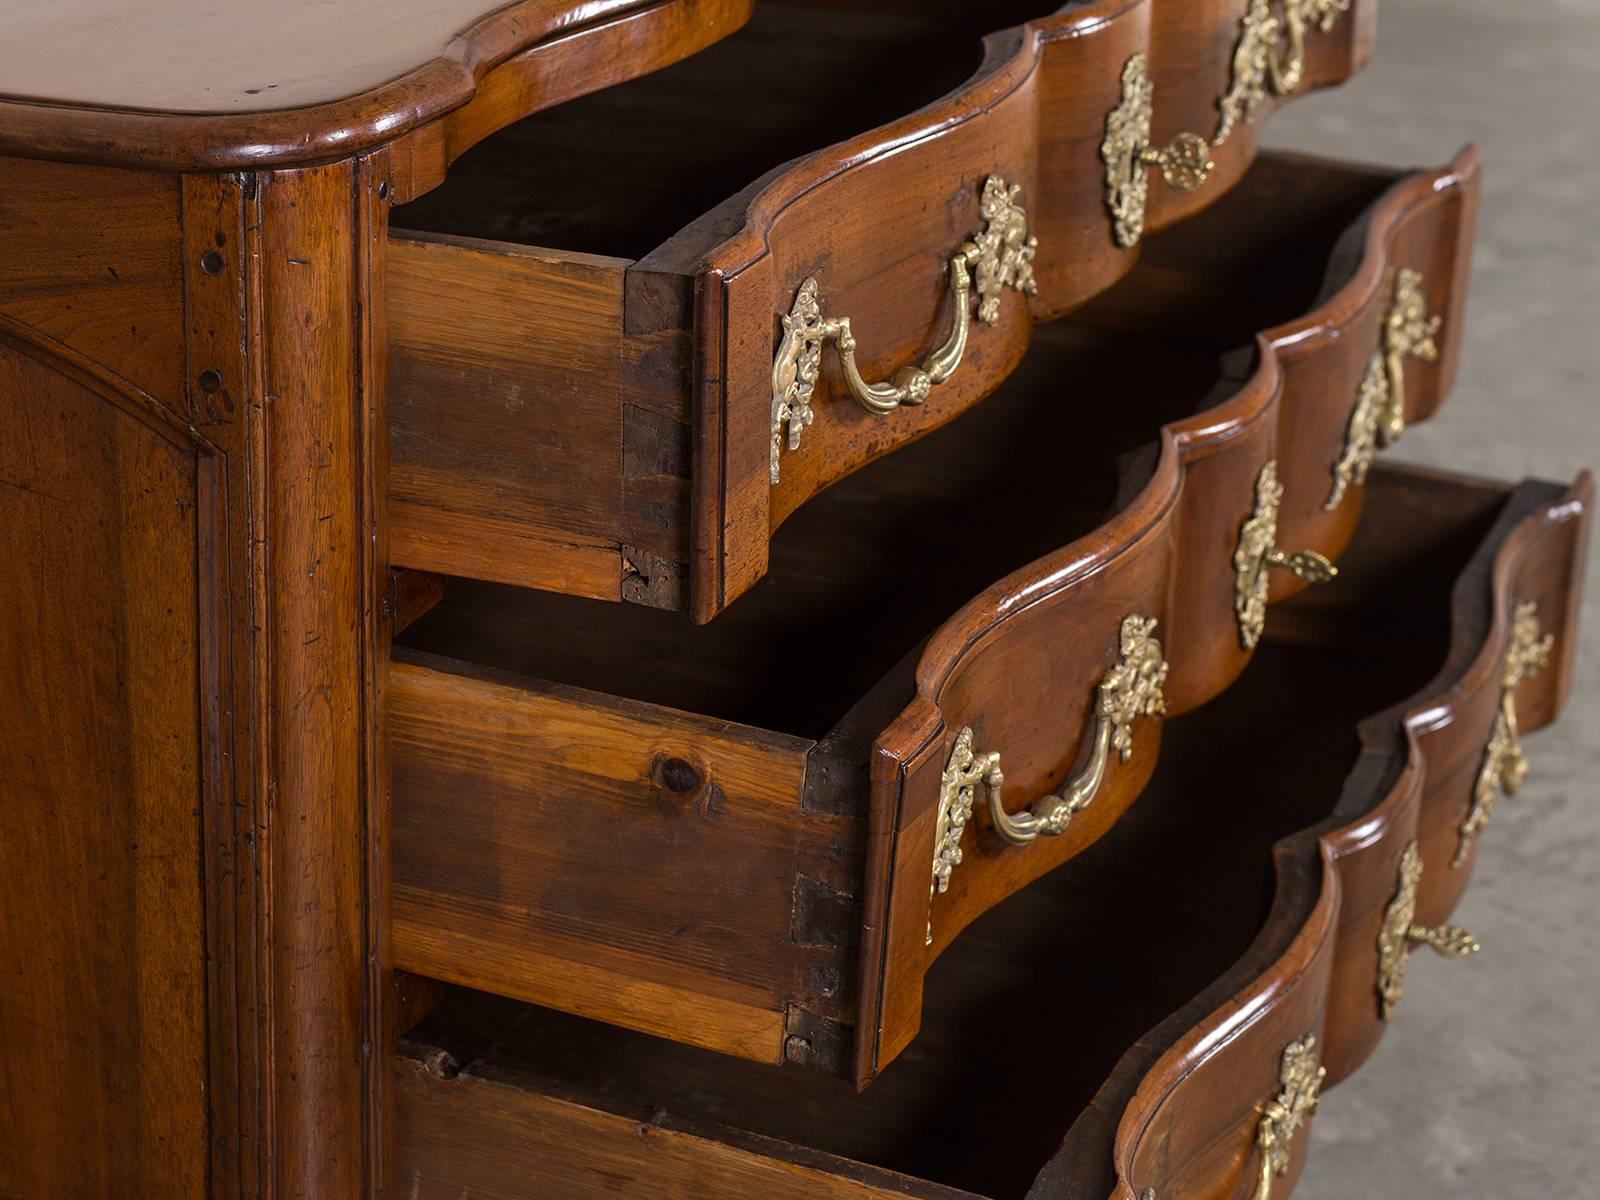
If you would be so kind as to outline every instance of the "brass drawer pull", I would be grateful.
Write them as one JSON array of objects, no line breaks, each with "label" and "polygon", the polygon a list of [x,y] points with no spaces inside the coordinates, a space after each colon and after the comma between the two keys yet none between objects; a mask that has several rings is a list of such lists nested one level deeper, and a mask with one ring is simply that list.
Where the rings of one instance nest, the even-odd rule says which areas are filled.
[{"label": "brass drawer pull", "polygon": [[1106,170],[1107,204],[1112,216],[1117,245],[1133,249],[1142,239],[1148,200],[1148,167],[1159,167],[1166,184],[1180,191],[1191,192],[1204,185],[1214,167],[1210,145],[1201,135],[1181,131],[1165,149],[1150,146],[1154,88],[1148,73],[1147,58],[1141,51],[1130,58],[1123,71],[1121,103],[1108,114],[1101,154]]},{"label": "brass drawer pull", "polygon": [[1006,287],[1031,296],[1036,290],[1032,264],[1036,253],[1036,238],[1028,234],[1026,212],[1016,201],[1020,188],[992,175],[985,180],[979,205],[986,229],[961,246],[948,264],[949,288],[953,300],[954,322],[949,338],[918,366],[901,367],[886,383],[866,383],[855,361],[856,342],[849,317],[824,317],[816,277],[808,277],[802,284],[790,312],[782,317],[783,333],[772,369],[771,484],[779,483],[781,450],[798,450],[803,430],[815,421],[811,401],[819,375],[822,347],[831,340],[836,347],[847,390],[865,410],[880,415],[924,402],[932,388],[946,381],[962,362],[970,328],[972,291],[978,293],[977,318],[987,325],[999,320],[1001,294]]},{"label": "brass drawer pull", "polygon": [[1287,552],[1276,547],[1279,510],[1285,487],[1278,480],[1275,460],[1268,459],[1263,466],[1256,481],[1254,511],[1242,526],[1234,556],[1235,580],[1235,608],[1241,644],[1246,651],[1257,646],[1264,629],[1269,584],[1268,567],[1286,568],[1299,578],[1314,583],[1325,583],[1337,576],[1338,570],[1325,556],[1310,550]]},{"label": "brass drawer pull", "polygon": [[1524,781],[1529,767],[1521,745],[1515,702],[1515,690],[1519,682],[1538,673],[1547,665],[1555,643],[1553,635],[1541,635],[1536,602],[1519,603],[1514,615],[1511,638],[1503,660],[1500,703],[1474,787],[1473,802],[1459,830],[1460,844],[1450,866],[1462,867],[1476,839],[1491,818],[1499,792],[1514,796]]},{"label": "brass drawer pull", "polygon": [[1349,11],[1353,0],[1281,0],[1282,16],[1273,11],[1272,0],[1251,0],[1245,16],[1241,19],[1240,36],[1234,56],[1230,89],[1220,101],[1221,119],[1212,145],[1221,146],[1238,125],[1252,123],[1269,90],[1280,97],[1294,93],[1303,83],[1307,32],[1314,25],[1323,33],[1330,32],[1339,17]]},{"label": "brass drawer pull", "polygon": [[1289,1167],[1292,1140],[1305,1120],[1316,1109],[1322,1082],[1327,1070],[1319,1064],[1314,1035],[1287,1045],[1280,1060],[1280,1092],[1263,1110],[1257,1127],[1256,1143],[1261,1159],[1258,1181],[1252,1200],[1269,1200],[1274,1178],[1285,1174]]},{"label": "brass drawer pull", "polygon": [[1406,848],[1401,858],[1397,891],[1385,911],[1377,941],[1378,954],[1377,987],[1382,1018],[1387,1020],[1402,997],[1411,946],[1426,945],[1445,958],[1460,959],[1479,952],[1480,944],[1465,930],[1456,926],[1423,927],[1415,924],[1415,912],[1423,866],[1417,844],[1414,840]]},{"label": "brass drawer pull", "polygon": [[1363,484],[1378,450],[1396,442],[1405,429],[1405,360],[1410,357],[1430,362],[1438,360],[1436,337],[1443,317],[1429,317],[1421,272],[1401,267],[1396,273],[1393,302],[1382,327],[1381,344],[1369,361],[1347,429],[1344,451],[1333,469],[1333,487],[1323,509],[1331,511],[1339,505],[1349,486]]},{"label": "brass drawer pull", "polygon": [[1081,773],[1058,792],[1040,798],[1025,814],[1008,814],[1002,805],[1003,779],[998,752],[976,753],[972,728],[963,727],[943,774],[935,834],[932,893],[946,892],[954,869],[962,860],[961,839],[974,810],[977,786],[984,785],[991,820],[998,835],[1013,845],[1025,845],[1042,836],[1062,835],[1075,815],[1090,805],[1104,780],[1112,750],[1126,763],[1132,755],[1133,722],[1139,718],[1158,716],[1165,711],[1163,687],[1168,671],[1160,642],[1152,636],[1157,620],[1131,614],[1120,624],[1119,661],[1104,674],[1097,688],[1091,760]]}]

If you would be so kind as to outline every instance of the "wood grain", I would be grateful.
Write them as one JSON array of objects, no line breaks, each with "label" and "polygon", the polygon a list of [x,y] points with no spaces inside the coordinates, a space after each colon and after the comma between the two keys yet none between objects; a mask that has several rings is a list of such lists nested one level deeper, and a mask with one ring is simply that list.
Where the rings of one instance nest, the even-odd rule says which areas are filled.
[{"label": "wood grain", "polygon": [[481,0],[405,0],[400,6],[291,0],[281,9],[199,5],[173,0],[131,8],[114,0],[73,0],[67,5],[25,0],[0,14],[7,97],[0,99],[0,152],[179,171],[218,171],[313,163],[371,151],[413,131],[427,129],[425,150],[407,145],[401,163],[408,186],[415,171],[436,173],[474,137],[546,105],[675,60],[736,28],[749,13],[749,0],[524,0],[501,6]]},{"label": "wood grain", "polygon": [[[1194,11],[1133,0],[1100,0],[1058,9],[1022,0],[994,9],[851,10],[790,3],[763,7],[744,31],[677,68],[586,99],[494,137],[402,216],[417,229],[615,254],[633,261],[625,273],[623,544],[650,556],[645,578],[669,581],[629,592],[638,602],[683,607],[706,622],[765,574],[772,532],[795,510],[838,479],[971,409],[1019,364],[1033,322],[1065,313],[1117,281],[1138,258],[1114,244],[1105,207],[1101,151],[1106,115],[1120,101],[1122,64],[1158,42],[1167,48],[1156,90],[1173,92],[1165,113],[1214,122],[1243,8],[1239,0],[1215,0]],[[847,399],[830,351],[815,400],[821,418],[780,462],[780,483],[770,484],[771,372],[779,326],[804,278],[818,278],[827,312],[854,316],[862,373],[874,380],[921,358],[944,339],[949,323],[946,259],[981,228],[977,194],[990,173],[1017,185],[1039,243],[1037,296],[1004,302],[997,325],[975,329],[961,369],[922,404],[877,417]],[[1365,61],[1340,39],[1321,37],[1308,78],[1320,87]],[[1255,144],[1240,137],[1204,203],[1216,201],[1249,167]],[[694,136],[708,106],[730,123],[718,140]],[[448,545],[488,534],[462,522],[436,540]],[[967,74],[979,33],[1016,22],[987,41],[976,73]],[[807,89],[770,89],[768,79],[803,73]],[[579,207],[562,200],[576,185],[589,199]],[[1205,45],[1203,65],[1175,51]],[[606,156],[587,153],[596,137],[608,144]]]},{"label": "wood grain", "polygon": [[425,660],[396,662],[391,673],[392,751],[399,796],[395,825],[397,963],[402,969],[513,996],[769,1062],[782,1061],[785,1005],[809,1000],[808,957],[790,938],[797,856],[808,841],[826,842],[826,821],[810,821],[802,808],[808,743],[567,689],[545,687]]},{"label": "wood grain", "polygon": [[6,1132],[0,1139],[0,1194],[206,1197],[208,1148],[205,895],[201,876],[203,743],[194,718],[205,697],[197,659],[202,622],[212,620],[195,585],[203,558],[197,516],[216,473],[200,468],[195,448],[152,402],[64,351],[38,344],[7,319],[0,326],[0,522],[7,557],[0,594],[0,664],[8,681],[0,739],[0,834],[9,862],[0,880],[0,940],[16,966],[0,995],[0,1025],[8,1034],[0,1085]]},{"label": "wood grain", "polygon": [[622,418],[620,388],[623,261],[584,256],[558,256],[506,246],[483,246],[446,238],[391,238],[386,256],[392,397],[389,441],[393,462],[389,499],[393,561],[399,566],[545,588],[610,600],[621,598]]},{"label": "wood grain", "polygon": [[0,307],[13,318],[74,349],[152,395],[166,397],[180,386],[184,342],[183,273],[180,242],[181,192],[179,181],[151,173],[74,167],[4,157],[0,169]]},{"label": "wood grain", "polygon": [[[1465,703],[1494,672],[1512,603],[1532,591],[1552,598],[1577,588],[1591,483],[1517,487],[1379,466],[1368,485],[1375,501],[1412,519],[1364,525],[1349,550],[1349,590],[1306,594],[1284,606],[1280,630],[1227,699],[1174,721],[1147,795],[1068,871],[1058,871],[988,912],[935,966],[924,1036],[862,1095],[817,1073],[786,1073],[537,1008],[522,1009],[458,990],[449,995],[401,1054],[402,1175],[423,1199],[471,1190],[522,1198],[553,1178],[579,1195],[638,1173],[637,1156],[651,1154],[644,1195],[744,1196],[752,1178],[804,1164],[825,1176],[806,1181],[813,1195],[851,1194],[864,1181],[903,1196],[1127,1197],[1152,1186],[1158,1195],[1249,1195],[1259,1166],[1254,1134],[1264,1105],[1277,1093],[1280,1057],[1288,1042],[1315,1034],[1331,1087],[1360,1059],[1350,1057],[1378,1020],[1373,968],[1374,923],[1393,892],[1395,863],[1422,810],[1448,797],[1431,786],[1435,748],[1407,736],[1405,721]],[[1291,1192],[1316,1129],[1315,1119],[1297,1135],[1274,1195]],[[1140,987],[1085,985],[1086,962],[1106,980],[1140,979]],[[1411,697],[1362,722],[1359,716],[1404,691]],[[1188,888],[1206,887],[1210,904],[1184,903]]]},{"label": "wood grain", "polygon": [[[1321,506],[1381,313],[1396,245],[1454,247],[1456,196],[1473,183],[1458,167],[1400,177],[1307,160],[1263,158],[1234,194],[1194,222],[1151,239],[1142,266],[1077,318],[1041,326],[1032,353],[998,394],[957,421],[838,483],[795,514],[776,541],[766,583],[708,626],[692,630],[673,614],[463,583],[406,637],[419,648],[538,680],[593,689],[574,701],[598,720],[623,699],[639,702],[651,729],[694,728],[697,717],[735,722],[733,741],[792,734],[811,743],[809,776],[830,779],[843,846],[830,877],[790,867],[781,905],[750,907],[735,959],[762,973],[770,1012],[791,1006],[797,1058],[866,1081],[915,1039],[926,974],[971,920],[1107,835],[1140,794],[1160,753],[1160,722],[1141,722],[1130,761],[1113,763],[1102,793],[1066,834],[1022,849],[1003,844],[978,814],[948,893],[928,897],[940,777],[960,728],[973,727],[981,749],[1001,751],[1012,811],[1060,787],[1084,762],[1097,682],[1117,658],[1119,624],[1131,613],[1155,618],[1168,661],[1167,711],[1178,716],[1223,691],[1250,661],[1237,632],[1232,554],[1265,461],[1296,441],[1332,450],[1288,480],[1279,544],[1338,555],[1355,523],[1353,503],[1329,524]],[[485,829],[477,856],[531,863],[569,837],[567,814],[591,789],[576,778],[494,798],[505,814]],[[400,781],[399,811],[426,810],[426,829],[447,828],[502,760],[521,761],[520,742],[482,745],[485,763],[462,767],[452,749],[472,737],[464,728],[418,751],[449,769]],[[596,942],[630,946],[633,929],[700,925],[694,903],[664,906],[652,879],[654,843],[628,849],[633,867],[602,910]],[[448,930],[472,867],[425,835],[413,868],[429,874],[414,919]],[[774,845],[804,846],[801,787],[787,790],[788,825],[761,834],[740,828],[742,861],[775,864]],[[525,965],[492,983],[464,951],[447,977],[569,1008]],[[616,989],[583,988],[581,1011],[637,1028],[668,1024]],[[791,929],[808,878],[833,889],[822,947],[809,947]],[[1217,315],[1220,293],[1271,257],[1278,269],[1230,318]],[[531,866],[495,902],[554,920]],[[693,1041],[751,1054],[748,1024],[695,1021]],[[1088,393],[1128,397],[1090,423],[1057,396],[1064,377]],[[1260,241],[1215,242],[1213,224],[1257,217]],[[855,1026],[839,1036],[804,1031],[802,1013]],[[715,857],[684,841],[685,873],[708,870]],[[487,958],[507,964],[523,953],[513,929],[500,927],[509,948]],[[714,996],[727,967],[717,962],[694,986]],[[649,779],[643,748],[625,752],[631,778]],[[834,997],[804,982],[811,970],[841,982]],[[1300,357],[1292,388],[1276,350],[1281,344]],[[945,570],[954,535],[961,543],[960,570]],[[452,705],[431,699],[428,721],[444,720]],[[1448,294],[1466,282],[1448,275],[1439,284]],[[557,891],[587,894],[580,879]],[[496,823],[518,830],[497,842]],[[588,949],[597,967],[610,950]]]},{"label": "wood grain", "polygon": [[[1126,353],[1143,358],[1154,329],[1184,340],[1211,319],[1223,345],[1249,341],[1251,324],[1307,304],[1308,312],[1255,334],[1254,367],[1234,381],[1228,368],[1197,413],[1164,425],[1158,451],[1126,463],[1119,495],[1131,497],[1104,524],[980,593],[932,635],[916,669],[917,697],[875,742],[862,963],[862,1009],[856,1075],[864,1080],[912,1041],[918,1027],[922,980],[931,961],[973,917],[1097,839],[1136,796],[1149,770],[1137,741],[1133,761],[1113,766],[1104,796],[1067,835],[1017,850],[990,833],[974,836],[948,893],[929,899],[924,863],[931,862],[942,772],[961,728],[974,728],[979,748],[1002,752],[1010,810],[1017,811],[1059,787],[1082,758],[1096,680],[1113,659],[1116,626],[1125,615],[1154,616],[1170,669],[1166,710],[1176,716],[1220,693],[1248,663],[1234,612],[1233,548],[1254,506],[1255,481],[1269,457],[1277,460],[1286,491],[1279,515],[1278,545],[1338,557],[1356,525],[1360,489],[1332,514],[1322,509],[1357,389],[1375,344],[1398,254],[1440,246],[1454,264],[1461,193],[1475,189],[1475,158],[1470,151],[1451,168],[1404,177],[1370,198],[1382,179],[1305,159],[1265,157],[1229,199],[1147,246],[1139,268],[1074,320],[1129,332]],[[1243,310],[1218,317],[1218,293],[1251,272],[1254,256],[1274,255],[1280,292],[1264,283]],[[1298,277],[1281,267],[1291,249],[1330,265]],[[1260,240],[1218,239],[1218,227],[1230,221],[1257,228]],[[1467,279],[1445,270],[1430,281],[1444,296],[1465,288]],[[1426,378],[1409,392],[1420,413],[1436,409]],[[1289,219],[1290,197],[1298,195],[1318,214],[1321,220]],[[1100,659],[1083,651],[1085,623],[1099,628]],[[1251,224],[1250,216],[1270,205],[1280,226]],[[1039,646],[1074,645],[1074,655],[1039,655]],[[1130,391],[1139,378],[1130,364],[1119,384]],[[1275,599],[1298,590],[1274,580]],[[931,920],[934,942],[922,949]],[[1339,244],[1359,238],[1348,255]]]}]

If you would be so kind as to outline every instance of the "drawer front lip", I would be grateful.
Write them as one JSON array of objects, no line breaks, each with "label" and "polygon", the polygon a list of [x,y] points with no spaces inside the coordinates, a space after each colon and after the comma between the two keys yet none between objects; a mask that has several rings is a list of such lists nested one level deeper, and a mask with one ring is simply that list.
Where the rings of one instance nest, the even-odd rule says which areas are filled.
[{"label": "drawer front lip", "polygon": [[[1352,278],[1302,318],[1261,334],[1259,366],[1228,401],[1163,429],[1157,470],[1127,508],[1098,530],[988,589],[936,631],[917,666],[917,698],[875,743],[861,971],[862,996],[856,1074],[868,1081],[911,1041],[919,1025],[923,974],[960,929],[996,902],[1090,844],[1136,797],[1154,760],[1155,737],[1149,734],[1128,764],[1114,763],[1105,794],[1067,835],[1022,847],[1004,846],[976,815],[948,893],[929,896],[941,777],[960,730],[971,727],[978,750],[1001,751],[1007,794],[1032,800],[1062,783],[1078,760],[1096,680],[1114,658],[1117,624],[1131,613],[1155,618],[1171,671],[1165,688],[1168,713],[1176,716],[1224,690],[1250,660],[1235,630],[1235,566],[1215,546],[1232,544],[1252,510],[1256,481],[1269,458],[1278,462],[1286,485],[1278,544],[1338,556],[1354,529],[1359,506],[1352,501],[1331,515],[1322,511],[1331,460],[1326,447],[1342,438],[1400,248],[1439,245],[1452,267],[1439,275],[1440,302],[1456,313],[1467,276],[1453,268],[1476,181],[1476,152],[1468,150],[1447,168],[1403,177],[1369,209]],[[1409,392],[1421,416],[1436,409],[1442,375],[1420,381]],[[1018,686],[1032,666],[1049,665],[1032,692]],[[998,674],[984,660],[1023,655],[1023,662]],[[1035,709],[1051,714],[1047,734],[1032,716]],[[1275,582],[1274,599],[1293,590]],[[1071,628],[1053,628],[1069,611]]]},{"label": "drawer front lip", "polygon": [[[769,539],[788,514],[830,483],[971,409],[1013,370],[1028,346],[1032,323],[1065,313],[1118,281],[1139,257],[1113,238],[1100,145],[1130,57],[1192,38],[1210,47],[1204,69],[1170,51],[1153,58],[1156,116],[1210,132],[1226,82],[1245,0],[1209,0],[1200,21],[1148,0],[1090,0],[988,38],[982,65],[965,85],[918,111],[777,169],[636,263],[465,240],[443,255],[439,239],[394,238],[405,289],[394,306],[392,551],[396,565],[687,611],[699,622],[711,619],[766,572]],[[779,454],[780,483],[772,485],[773,368],[781,327],[806,277],[816,277],[829,316],[851,316],[863,375],[875,380],[921,360],[951,333],[947,259],[985,227],[977,197],[990,175],[1014,184],[1038,242],[1034,296],[1003,290],[993,326],[974,321],[961,367],[920,404],[873,416],[844,394],[836,353],[824,348],[815,419],[796,449]],[[1340,52],[1376,0],[1355,0],[1337,35],[1316,35],[1305,88],[1334,82],[1365,59]],[[1186,198],[1192,207],[1221,195],[1255,158],[1254,132],[1240,131],[1219,158],[1217,181]],[[475,290],[468,279],[479,253],[511,259]],[[428,269],[442,263],[459,277],[446,297],[428,287]],[[432,172],[420,143],[397,167]],[[740,231],[708,250],[714,231],[736,221]],[[527,273],[521,312],[513,288],[517,269]],[[1154,173],[1152,197],[1171,192]]]},{"label": "drawer front lip", "polygon": [[[1369,922],[1352,923],[1350,915],[1387,901],[1381,871],[1394,857],[1432,797],[1415,783],[1433,765],[1426,731],[1443,727],[1438,714],[1492,676],[1510,611],[1531,594],[1549,605],[1551,623],[1569,643],[1578,602],[1593,482],[1585,475],[1569,490],[1538,484],[1518,488],[1453,590],[1451,646],[1444,669],[1412,699],[1361,726],[1370,751],[1352,773],[1333,817],[1275,846],[1276,895],[1263,931],[1238,964],[1131,1050],[1038,1177],[1029,1195],[1037,1200],[1065,1195],[1123,1200],[1154,1187],[1157,1195],[1245,1195],[1261,1164],[1254,1139],[1264,1107],[1279,1094],[1284,1052],[1288,1044],[1313,1036],[1330,1085],[1338,1079],[1354,1044],[1337,986],[1344,976],[1372,970],[1360,947],[1373,936]],[[401,1117],[418,1135],[402,1141],[433,1187],[522,1176],[530,1130],[550,1145],[548,1170],[592,1172],[595,1155],[635,1173],[673,1158],[672,1182],[691,1177],[712,1195],[746,1194],[750,1186],[797,1196],[832,1189],[858,1196],[966,1197],[963,1193],[766,1137],[684,1122],[613,1095],[597,1095],[487,1063],[450,1080],[430,1077],[415,1060],[402,1065]],[[1527,701],[1546,720],[1564,694],[1572,656],[1564,646]],[[1286,1174],[1274,1177],[1275,1191],[1290,1191],[1314,1127],[1293,1131]],[[1456,480],[1504,502],[1508,490]],[[1383,475],[1416,477],[1427,473],[1378,468]],[[457,1148],[467,1142],[483,1150],[466,1156]],[[480,1169],[479,1154],[499,1157]]]},{"label": "drawer front lip", "polygon": [[[1152,75],[1160,81],[1153,130],[1153,142],[1163,146],[1183,130],[1193,130],[1211,139],[1214,168],[1205,187],[1187,193],[1171,188],[1152,188],[1147,227],[1157,232],[1196,212],[1243,177],[1257,151],[1259,133],[1272,111],[1309,93],[1341,84],[1365,68],[1373,55],[1378,4],[1373,0],[1355,0],[1327,31],[1315,30],[1307,35],[1305,67],[1300,85],[1288,95],[1277,95],[1269,85],[1255,119],[1241,120],[1219,145],[1216,138],[1222,132],[1220,99],[1232,90],[1242,24],[1250,0],[1193,0],[1185,6],[1188,23],[1156,29],[1150,49]],[[1207,30],[1210,36],[1195,36],[1195,27]]]},{"label": "drawer front lip", "polygon": [[[785,167],[749,200],[741,232],[711,252],[704,265],[697,324],[691,612],[708,621],[765,571],[767,540],[789,513],[828,484],[950,420],[983,399],[1013,369],[1027,345],[1031,322],[1063,315],[1116,282],[1138,258],[1116,244],[1105,204],[1102,151],[1107,115],[1119,102],[1123,64],[1170,34],[1166,13],[1138,0],[1108,0],[1072,7],[988,38],[984,62],[969,84],[916,113]],[[811,404],[816,414],[796,450],[778,454],[779,482],[772,484],[772,376],[781,316],[790,310],[805,278],[818,278],[830,315],[852,315],[863,375],[874,380],[919,360],[949,329],[944,260],[980,228],[976,194],[990,174],[1016,185],[1039,245],[1034,269],[1038,291],[1028,300],[1005,293],[998,325],[974,328],[963,367],[919,404],[885,418],[866,413],[850,401],[829,351]],[[1231,53],[1201,72],[1188,59],[1170,63],[1170,81],[1156,61],[1155,111],[1211,130],[1231,66]],[[1314,47],[1304,90],[1333,84],[1366,64],[1373,0],[1355,0],[1342,48]],[[1217,198],[1256,157],[1253,136],[1231,141],[1218,182],[1187,197],[1189,210]],[[1245,4],[1220,0],[1206,13],[1215,46],[1234,43]],[[889,212],[873,201],[887,193],[908,198]],[[1200,39],[1187,17],[1177,25],[1185,37]],[[1172,192],[1153,176],[1151,197]]]},{"label": "drawer front lip", "polygon": [[[1466,806],[1449,760],[1462,755],[1449,733],[1474,722],[1455,718],[1478,711],[1482,694],[1495,692],[1513,609],[1524,600],[1537,599],[1560,645],[1547,670],[1525,682],[1518,697],[1534,728],[1553,719],[1569,687],[1594,487],[1586,472],[1569,489],[1530,483],[1512,493],[1508,510],[1457,582],[1452,601],[1452,639],[1447,664],[1414,698],[1361,724],[1363,752],[1346,783],[1336,815],[1321,825],[1277,845],[1277,885],[1272,914],[1254,946],[1230,972],[1146,1039],[1169,1049],[1129,1052],[1093,1106],[1118,1114],[1114,1137],[1113,1177],[1080,1193],[1111,1198],[1154,1187],[1157,1194],[1234,1194],[1260,1166],[1251,1141],[1262,1104],[1272,1098],[1272,1084],[1236,1092],[1207,1086],[1201,1068],[1262,1082],[1288,1038],[1317,1033],[1328,1087],[1349,1075],[1374,1048],[1384,1027],[1376,991],[1378,926],[1396,888],[1396,867],[1406,844],[1419,839],[1424,862],[1416,919],[1431,926],[1445,920],[1466,878],[1427,845],[1427,826],[1437,813],[1457,826]],[[1054,1195],[1054,1182],[1095,1157],[1095,1144],[1111,1136],[1102,1119],[1091,1114],[1042,1173],[1030,1196]],[[1259,1014],[1292,1011],[1294,1020],[1273,1024]],[[1482,727],[1464,744],[1481,748]],[[1241,1036],[1256,1027],[1271,1035]],[[1278,1181],[1286,1193],[1293,1176]]]}]

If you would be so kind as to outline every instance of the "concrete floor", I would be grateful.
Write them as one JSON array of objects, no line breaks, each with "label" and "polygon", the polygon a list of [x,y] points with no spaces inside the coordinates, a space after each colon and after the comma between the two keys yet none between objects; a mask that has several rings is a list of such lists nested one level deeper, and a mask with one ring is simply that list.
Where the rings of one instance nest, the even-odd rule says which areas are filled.
[{"label": "concrete floor", "polygon": [[[1600,1198],[1600,662],[1600,554],[1592,554],[1575,688],[1560,725],[1529,738],[1530,779],[1519,796],[1501,803],[1483,844],[1472,889],[1457,915],[1485,944],[1479,960],[1457,965],[1420,955],[1407,982],[1406,1003],[1372,1061],[1324,1100],[1298,1200],[1501,1200],[1511,1197]],[[1303,100],[1274,117],[1267,137],[1273,144],[1388,163],[1437,166],[1469,139],[1483,148],[1485,184],[1462,370],[1457,392],[1436,422],[1411,429],[1389,457],[1510,478],[1533,474],[1566,481],[1583,467],[1600,468],[1600,229],[1600,0],[1383,0],[1377,59],[1344,89]]]}]

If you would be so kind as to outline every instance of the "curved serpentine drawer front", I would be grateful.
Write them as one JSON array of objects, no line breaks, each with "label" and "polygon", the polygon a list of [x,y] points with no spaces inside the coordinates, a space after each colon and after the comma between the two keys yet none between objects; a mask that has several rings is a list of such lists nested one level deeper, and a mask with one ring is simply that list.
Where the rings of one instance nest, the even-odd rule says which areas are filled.
[{"label": "curved serpentine drawer front", "polygon": [[[1031,353],[996,396],[949,426],[843,480],[796,514],[775,543],[769,578],[714,623],[696,630],[678,614],[459,580],[443,605],[405,635],[391,678],[397,963],[403,968],[761,1061],[810,1063],[866,1083],[916,1037],[928,970],[971,920],[1103,837],[1137,798],[1157,760],[1161,724],[1227,688],[1270,626],[1266,602],[1296,573],[1327,583],[1353,526],[1362,485],[1325,507],[1367,362],[1379,353],[1399,254],[1427,268],[1439,311],[1457,317],[1472,163],[1396,179],[1312,160],[1263,158],[1216,211],[1261,240],[1216,246],[1201,217],[1151,239],[1147,261],[1081,316],[1042,325]],[[1277,268],[1230,323],[1204,324],[1214,296],[1266,255]],[[1424,416],[1442,385],[1401,365],[1409,413]],[[1093,424],[1060,397],[1062,379],[1084,395],[1120,396]],[[1456,345],[1440,328],[1437,359]]]},{"label": "curved serpentine drawer front", "polygon": [[491,136],[461,159],[439,187],[395,210],[386,258],[392,381],[391,551],[395,565],[689,612],[707,621],[766,573],[772,531],[820,489],[971,408],[1017,366],[1035,323],[1072,310],[1128,273],[1147,235],[1227,193],[1253,161],[1255,128],[1279,99],[1345,79],[1370,56],[1376,0],[1088,0],[1055,10],[1049,2],[840,4],[762,3],[747,28],[677,66],[551,110]]},{"label": "curved serpentine drawer front", "polygon": [[[531,1170],[566,1197],[921,1197],[1028,1196],[1033,1200],[1288,1196],[1303,1165],[1319,1094],[1359,1065],[1389,1021],[1411,1018],[1404,990],[1408,957],[1429,946],[1454,959],[1474,954],[1471,935],[1443,924],[1467,874],[1458,852],[1465,828],[1487,847],[1494,833],[1473,816],[1475,778],[1493,758],[1502,713],[1518,737],[1555,716],[1571,676],[1592,483],[1500,485],[1378,465],[1368,489],[1397,519],[1363,525],[1344,560],[1346,588],[1313,590],[1277,611],[1259,656],[1227,697],[1167,726],[1162,758],[1139,803],[1099,844],[978,920],[930,973],[922,1037],[862,1095],[818,1073],[781,1071],[544,1010],[453,990],[402,1048],[397,1103],[400,1180],[418,1200],[464,1194],[522,1195]],[[1412,970],[1455,970],[1473,988],[1474,966],[1429,962]]]}]

